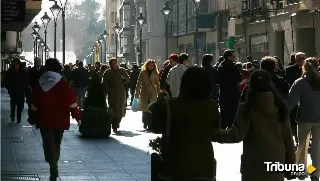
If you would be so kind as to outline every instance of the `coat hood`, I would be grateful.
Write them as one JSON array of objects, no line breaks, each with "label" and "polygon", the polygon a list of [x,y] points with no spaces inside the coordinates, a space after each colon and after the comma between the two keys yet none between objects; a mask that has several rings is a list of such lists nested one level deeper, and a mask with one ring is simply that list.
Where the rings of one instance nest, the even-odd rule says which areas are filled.
[{"label": "coat hood", "polygon": [[41,87],[44,92],[47,92],[55,86],[62,78],[62,76],[58,73],[50,71],[45,72],[40,78],[39,81]]},{"label": "coat hood", "polygon": [[272,92],[263,92],[261,93],[257,93],[256,96],[256,101],[257,99],[256,105],[257,103],[257,109],[259,109],[259,113],[260,112],[264,115],[270,117],[276,116],[278,113],[278,108],[275,104],[274,96]]}]

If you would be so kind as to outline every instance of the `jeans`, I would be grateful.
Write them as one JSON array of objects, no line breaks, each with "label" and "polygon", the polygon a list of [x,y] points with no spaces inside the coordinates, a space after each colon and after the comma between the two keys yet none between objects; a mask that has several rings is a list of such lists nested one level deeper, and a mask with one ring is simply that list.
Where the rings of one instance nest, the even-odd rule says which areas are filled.
[{"label": "jeans", "polygon": [[79,107],[79,108],[83,108],[83,105],[85,100],[85,96],[87,88],[86,87],[82,87],[80,88],[75,88],[75,91],[77,99],[77,103]]},{"label": "jeans", "polygon": [[24,106],[24,98],[15,97],[11,97],[10,101],[10,105],[11,111],[10,117],[13,118],[16,116],[16,111],[17,113],[17,120],[20,121],[21,121],[21,117]]},{"label": "jeans", "polygon": [[58,161],[60,157],[61,143],[63,136],[64,131],[62,130],[53,130],[42,128],[40,128],[41,135],[42,139],[45,161],[50,163],[51,162]]}]

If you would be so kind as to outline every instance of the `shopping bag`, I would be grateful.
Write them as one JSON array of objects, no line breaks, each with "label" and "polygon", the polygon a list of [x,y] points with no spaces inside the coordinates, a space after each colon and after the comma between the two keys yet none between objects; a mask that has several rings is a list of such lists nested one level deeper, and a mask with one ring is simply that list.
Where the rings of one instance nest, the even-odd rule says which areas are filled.
[{"label": "shopping bag", "polygon": [[133,112],[135,112],[139,111],[139,100],[136,98],[134,98],[132,104],[131,108]]}]

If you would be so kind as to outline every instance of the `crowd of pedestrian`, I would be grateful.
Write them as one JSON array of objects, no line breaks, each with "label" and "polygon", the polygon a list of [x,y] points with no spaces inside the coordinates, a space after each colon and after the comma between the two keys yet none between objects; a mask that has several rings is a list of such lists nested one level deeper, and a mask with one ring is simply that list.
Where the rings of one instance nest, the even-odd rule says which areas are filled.
[{"label": "crowd of pedestrian", "polygon": [[[203,54],[201,66],[189,66],[189,57],[187,53],[169,55],[168,59],[159,69],[155,60],[149,59],[142,65],[133,64],[129,69],[125,63],[119,63],[116,58],[110,58],[108,64],[97,62],[93,65],[84,66],[83,62],[78,61],[74,64],[61,65],[57,59],[48,59],[43,67],[40,58],[35,58],[33,67],[22,69],[20,59],[13,59],[11,68],[2,76],[3,80],[2,86],[6,88],[10,96],[11,121],[20,123],[24,102],[28,102],[29,112],[29,123],[35,123],[40,130],[43,141],[45,157],[50,166],[51,179],[55,180],[58,176],[58,162],[60,155],[60,147],[64,130],[68,130],[70,126],[70,113],[81,126],[81,117],[80,110],[86,107],[87,91],[96,96],[90,99],[96,107],[106,105],[106,99],[113,112],[112,123],[113,132],[117,133],[122,119],[126,113],[126,107],[132,104],[134,99],[139,100],[139,109],[142,113],[143,126],[147,131],[154,132],[161,130],[163,143],[161,156],[162,164],[155,177],[169,177],[174,180],[214,180],[216,173],[216,163],[211,142],[228,143],[237,143],[243,141],[243,154],[241,158],[241,166],[242,180],[246,181],[259,180],[263,181],[291,179],[292,175],[285,173],[266,173],[264,162],[268,161],[290,164],[297,163],[307,165],[307,157],[309,146],[311,150],[312,165],[319,169],[311,175],[311,181],[319,181],[320,171],[320,85],[319,60],[313,57],[307,58],[303,52],[292,54],[289,65],[284,66],[279,57],[265,56],[260,61],[254,60],[248,55],[246,63],[236,62],[236,53],[232,50],[226,50],[222,56],[216,62],[212,54]],[[312,145],[310,146],[310,135],[312,135]],[[302,181],[307,176],[300,176]],[[130,104],[126,101],[131,98]]]}]

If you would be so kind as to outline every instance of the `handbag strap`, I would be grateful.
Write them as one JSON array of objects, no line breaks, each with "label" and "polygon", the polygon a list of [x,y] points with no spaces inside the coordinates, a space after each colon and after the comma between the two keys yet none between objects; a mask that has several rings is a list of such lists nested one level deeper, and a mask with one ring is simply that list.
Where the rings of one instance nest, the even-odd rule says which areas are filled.
[{"label": "handbag strap", "polygon": [[156,92],[157,92],[152,83],[148,74],[148,72],[145,72],[149,81],[151,85],[155,91]]}]

